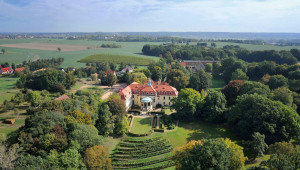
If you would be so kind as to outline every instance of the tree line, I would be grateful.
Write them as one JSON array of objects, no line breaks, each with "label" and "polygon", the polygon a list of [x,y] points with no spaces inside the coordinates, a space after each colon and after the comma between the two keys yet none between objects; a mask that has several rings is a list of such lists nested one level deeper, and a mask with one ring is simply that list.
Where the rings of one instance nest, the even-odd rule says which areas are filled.
[{"label": "tree line", "polygon": [[144,54],[154,56],[159,56],[166,59],[170,62],[176,60],[221,60],[227,57],[235,57],[243,60],[249,62],[275,61],[278,64],[287,64],[291,65],[296,64],[299,59],[300,62],[300,51],[297,49],[293,49],[289,51],[277,51],[273,50],[255,51],[250,51],[246,49],[241,48],[238,46],[227,45],[221,48],[215,48],[212,42],[212,48],[207,48],[207,43],[199,43],[196,45],[173,45],[175,44],[167,45],[151,45],[147,44],[143,46],[142,51]]}]

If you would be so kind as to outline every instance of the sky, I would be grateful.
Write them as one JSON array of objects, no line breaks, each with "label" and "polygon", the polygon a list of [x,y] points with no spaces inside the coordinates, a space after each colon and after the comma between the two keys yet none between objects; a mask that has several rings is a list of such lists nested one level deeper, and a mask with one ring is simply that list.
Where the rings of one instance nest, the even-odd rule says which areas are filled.
[{"label": "sky", "polygon": [[300,33],[300,0],[0,0],[0,32],[158,32],[162,31],[175,32],[291,32]]}]

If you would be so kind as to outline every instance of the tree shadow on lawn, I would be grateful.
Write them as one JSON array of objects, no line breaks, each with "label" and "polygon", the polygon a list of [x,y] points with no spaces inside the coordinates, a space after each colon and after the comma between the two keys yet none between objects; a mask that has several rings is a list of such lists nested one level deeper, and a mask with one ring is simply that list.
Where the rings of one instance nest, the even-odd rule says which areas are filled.
[{"label": "tree shadow on lawn", "polygon": [[136,121],[142,125],[149,125],[150,127],[151,123],[151,118],[141,118],[141,120]]},{"label": "tree shadow on lawn", "polygon": [[233,141],[239,142],[239,140],[233,133],[229,128],[222,124],[216,124],[208,123],[203,121],[199,121],[197,122],[185,123],[179,124],[179,128],[180,127],[193,131],[187,135],[189,135],[190,136],[186,139],[189,141],[194,140],[208,139],[217,138],[229,138]]}]

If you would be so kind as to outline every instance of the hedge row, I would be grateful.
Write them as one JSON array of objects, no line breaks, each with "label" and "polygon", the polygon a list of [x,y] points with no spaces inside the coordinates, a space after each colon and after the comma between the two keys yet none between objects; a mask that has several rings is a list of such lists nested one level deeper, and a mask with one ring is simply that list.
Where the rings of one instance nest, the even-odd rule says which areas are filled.
[{"label": "hedge row", "polygon": [[168,148],[172,146],[170,145],[160,145],[162,146],[153,147],[142,149],[138,149],[131,151],[126,151],[118,150],[114,153],[119,154],[143,154],[155,152],[158,150],[163,150]]},{"label": "hedge row", "polygon": [[114,158],[112,159],[117,158],[125,159],[134,158],[144,158],[151,157],[167,153],[172,151],[172,149],[170,146],[169,148],[162,150],[158,151],[145,154],[133,155],[126,155],[120,154],[122,155],[116,154],[112,157]]},{"label": "hedge row", "polygon": [[154,138],[142,140],[139,139],[141,138],[138,138],[139,140],[128,138],[124,140],[124,142],[137,143],[143,143],[143,144],[152,142],[157,140],[161,140],[163,138],[161,137],[156,137]]},{"label": "hedge row", "polygon": [[164,158],[151,161],[146,162],[134,163],[127,163],[117,162],[112,164],[114,168],[115,167],[117,168],[120,167],[135,168],[140,168],[138,167],[146,166],[159,163],[167,161],[171,159],[171,157],[168,157]]},{"label": "hedge row", "polygon": [[[174,166],[175,166],[175,163],[172,161],[164,161],[166,162],[156,163],[158,164],[149,165],[144,167],[134,168],[129,168],[132,170],[159,170]],[[112,167],[116,170],[121,169],[129,169],[126,167]]]},{"label": "hedge row", "polygon": [[166,130],[162,128],[159,129],[154,129],[155,132],[164,132]]},{"label": "hedge row", "polygon": [[154,142],[144,143],[138,143],[126,142],[122,142],[118,145],[121,147],[141,147],[139,146],[144,147],[148,145],[153,145],[161,143],[163,143],[168,142],[164,139],[159,139],[161,140],[152,141]]},{"label": "hedge row", "polygon": [[129,137],[130,136],[137,137],[143,137],[151,135],[153,132],[151,129],[148,133],[141,134],[137,134],[130,132],[128,132]]}]

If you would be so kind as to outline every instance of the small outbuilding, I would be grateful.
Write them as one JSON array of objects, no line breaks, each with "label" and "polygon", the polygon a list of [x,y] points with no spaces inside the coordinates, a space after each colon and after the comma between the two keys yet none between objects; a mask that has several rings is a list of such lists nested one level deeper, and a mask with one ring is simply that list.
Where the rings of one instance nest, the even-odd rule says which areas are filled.
[{"label": "small outbuilding", "polygon": [[14,124],[15,123],[15,119],[7,119],[3,121],[5,122],[3,123],[10,124]]}]

